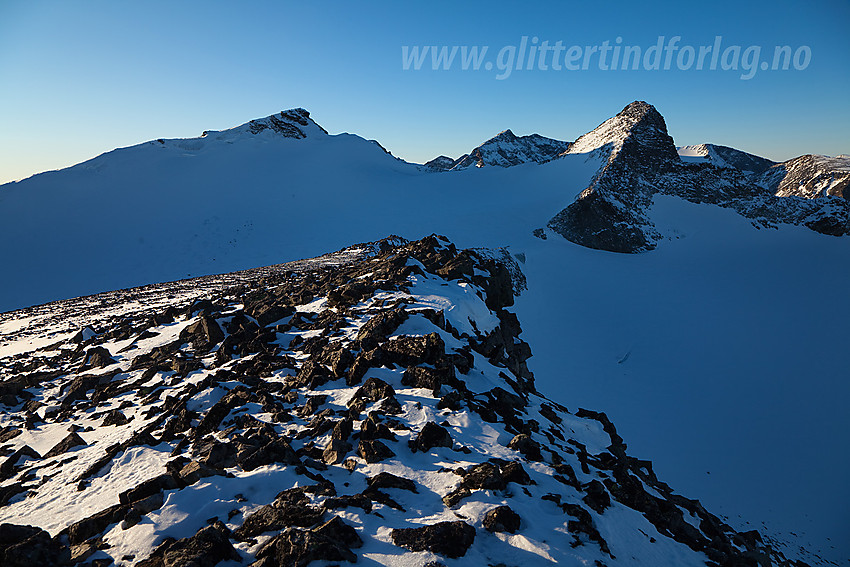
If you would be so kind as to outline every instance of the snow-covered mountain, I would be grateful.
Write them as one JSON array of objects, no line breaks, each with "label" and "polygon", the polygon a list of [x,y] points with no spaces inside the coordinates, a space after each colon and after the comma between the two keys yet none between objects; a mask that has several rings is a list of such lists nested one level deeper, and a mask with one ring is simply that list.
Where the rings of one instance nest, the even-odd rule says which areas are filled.
[{"label": "snow-covered mountain", "polygon": [[850,198],[850,194],[847,189],[850,184],[850,156],[844,155],[833,157],[818,155],[805,155],[776,165],[765,171],[759,181],[765,185],[771,192],[780,197],[786,197],[793,196],[810,199],[829,197],[837,197]]},{"label": "snow-covered mountain", "polygon": [[[706,505],[739,532],[757,527],[784,554],[818,564],[810,553],[846,565],[849,488],[844,477],[850,457],[834,448],[850,445],[850,422],[841,402],[848,397],[844,353],[822,337],[843,336],[850,311],[844,292],[850,284],[850,239],[833,237],[846,232],[846,199],[777,197],[764,177],[731,168],[681,161],[660,115],[651,105],[637,103],[609,129],[584,138],[585,153],[569,151],[552,160],[505,167],[474,167],[442,173],[394,158],[378,144],[350,134],[328,135],[301,111],[290,111],[240,127],[191,139],[154,141],[110,152],[77,166],[0,187],[0,311],[112,289],[277,264],[396,234],[412,239],[438,231],[462,247],[507,247],[519,260],[531,291],[517,298],[515,310],[536,356],[528,360],[540,390],[565,406],[605,410],[637,455],[652,458],[660,477]],[[8,314],[0,322],[0,344],[26,350],[47,345],[36,332],[44,319],[72,319],[53,305]],[[116,293],[115,316],[128,304],[161,309],[195,291],[178,284]],[[570,207],[591,187],[585,232],[571,242],[547,226],[553,215]],[[625,232],[614,213],[637,229],[651,254],[612,254],[574,244],[582,240],[600,249],[601,235],[620,246]],[[82,317],[107,298],[97,297],[73,303]],[[199,285],[218,290],[231,278],[208,277]]]},{"label": "snow-covered mountain", "polygon": [[[433,236],[409,244],[398,238],[353,247],[324,258],[251,272],[60,303],[25,313],[39,324],[3,350],[18,350],[28,338],[52,343],[0,359],[1,366],[16,377],[3,383],[0,428],[5,458],[0,467],[0,557],[5,565],[250,565],[261,567],[367,561],[371,565],[759,565],[792,565],[756,531],[738,532],[694,500],[681,496],[656,476],[650,461],[633,458],[606,413],[562,406],[539,393],[526,363],[531,354],[515,315],[507,310],[526,283],[509,253],[457,249],[445,239]],[[144,294],[140,304],[126,300]]]},{"label": "snow-covered mountain", "polygon": [[[110,152],[78,165],[0,186],[0,253],[7,271],[18,275],[0,281],[0,310],[117,288],[247,268],[316,255],[346,245],[350,238],[367,241],[391,232],[414,236],[428,231],[433,218],[447,215],[445,203],[452,202],[450,215],[476,214],[482,210],[479,189],[485,182],[494,194],[522,187],[522,191],[501,202],[505,211],[517,210],[511,202],[518,198],[531,215],[524,220],[524,231],[542,233],[547,225],[556,233],[585,246],[620,252],[649,251],[664,237],[647,214],[656,193],[732,208],[762,226],[797,223],[827,234],[841,235],[847,232],[848,202],[833,196],[817,200],[794,197],[788,186],[832,187],[827,193],[840,191],[847,179],[846,169],[781,164],[756,177],[730,167],[713,167],[711,163],[682,163],[662,117],[649,103],[636,102],[572,144],[535,135],[518,137],[507,130],[460,159],[439,158],[426,167],[399,161],[378,143],[350,134],[330,135],[302,109],[291,110],[223,131],[207,131],[199,138],[156,140]],[[405,195],[420,201],[417,211],[402,210]],[[355,225],[346,235],[324,226]],[[450,170],[450,175],[434,176],[435,170]],[[487,210],[498,215],[499,201]],[[547,201],[548,211],[535,206]]]},{"label": "snow-covered mountain", "polygon": [[[618,114],[576,141],[567,153],[605,153],[607,161],[573,203],[552,218],[547,226],[569,240],[588,247],[617,252],[638,252],[654,249],[662,237],[648,214],[656,194],[671,195],[698,203],[708,203],[732,209],[762,226],[774,226],[779,223],[801,225],[825,234],[842,236],[850,232],[850,204],[847,200],[829,197],[824,202],[790,196],[790,192],[770,191],[762,177],[730,165],[726,160],[721,168],[710,160],[699,163],[683,162],[669,135],[663,118],[654,107],[644,102],[633,102]],[[810,181],[816,188],[824,183],[840,187],[846,181],[837,180],[830,169],[824,181]],[[807,181],[810,175],[820,175],[822,168],[811,166],[794,168]]]},{"label": "snow-covered mountain", "polygon": [[746,173],[761,173],[773,166],[776,162],[726,146],[711,144],[701,144],[678,147],[676,150],[683,161],[697,163],[710,163],[718,167],[724,167],[737,169]]},{"label": "snow-covered mountain", "polygon": [[550,161],[566,151],[571,143],[548,138],[535,134],[517,137],[511,130],[505,130],[461,157],[454,160],[446,156],[440,156],[424,164],[428,168],[439,171],[462,170],[471,167],[480,167],[491,166],[508,167],[528,163],[544,163]]}]

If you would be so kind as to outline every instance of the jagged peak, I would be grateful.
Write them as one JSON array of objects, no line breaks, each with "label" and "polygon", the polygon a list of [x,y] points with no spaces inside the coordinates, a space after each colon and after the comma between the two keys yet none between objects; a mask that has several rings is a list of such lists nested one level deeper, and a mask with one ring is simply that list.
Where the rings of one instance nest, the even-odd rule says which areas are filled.
[{"label": "jagged peak", "polygon": [[482,145],[497,141],[513,141],[519,138],[513,133],[511,129],[506,129],[495,136],[483,144]]},{"label": "jagged peak", "polygon": [[454,160],[443,155],[428,162],[424,166],[440,171],[459,170],[474,166],[479,167],[491,166],[508,167],[528,163],[544,163],[553,159],[564,152],[569,146],[569,142],[548,138],[535,133],[524,136],[516,136],[511,129],[506,129],[478,146],[468,153]]},{"label": "jagged peak", "polygon": [[626,106],[623,110],[613,117],[607,120],[590,132],[578,138],[566,153],[588,153],[608,144],[612,146],[613,154],[618,153],[626,139],[631,138],[643,145],[663,147],[665,151],[672,150],[675,154],[675,149],[667,132],[666,124],[662,115],[650,104],[643,101],[635,101]]},{"label": "jagged peak", "polygon": [[306,109],[300,107],[283,111],[263,118],[253,120],[242,126],[255,135],[268,130],[283,136],[298,139],[322,133],[326,135],[327,131],[315,122]]}]

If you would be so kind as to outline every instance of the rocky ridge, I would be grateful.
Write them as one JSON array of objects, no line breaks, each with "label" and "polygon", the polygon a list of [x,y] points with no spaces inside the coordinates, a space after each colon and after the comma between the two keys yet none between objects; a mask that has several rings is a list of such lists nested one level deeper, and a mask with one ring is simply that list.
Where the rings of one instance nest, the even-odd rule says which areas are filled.
[{"label": "rocky ridge", "polygon": [[768,159],[726,146],[714,144],[701,144],[680,147],[676,150],[684,162],[706,162],[716,166],[736,169],[748,174],[760,174],[777,164]]},{"label": "rocky ridge", "polygon": [[[654,475],[650,462],[633,458],[606,414],[582,409],[570,411],[539,394],[526,364],[532,349],[522,340],[520,323],[509,310],[524,281],[506,253],[457,249],[441,236],[411,242],[393,238],[312,261],[280,266],[213,281],[146,290],[145,300],[121,310],[120,295],[87,298],[100,318],[71,337],[1,359],[0,401],[6,406],[0,422],[0,555],[3,565],[306,565],[312,562],[355,562],[360,556],[379,564],[442,565],[548,565],[552,563],[687,565],[788,565],[756,532],[738,533],[694,501],[680,496]],[[5,316],[38,319],[39,310],[23,310]],[[50,309],[60,317],[64,301]]]},{"label": "rocky ridge", "polygon": [[774,166],[767,170],[760,176],[759,181],[774,194],[780,197],[798,197],[810,199],[829,197],[842,197],[846,199],[850,198],[850,194],[847,190],[850,185],[850,156],[831,157],[818,155],[804,155]]},{"label": "rocky ridge", "polygon": [[537,134],[517,137],[511,130],[505,130],[466,154],[454,160],[446,156],[440,156],[424,164],[428,168],[439,171],[456,171],[474,167],[496,166],[507,167],[529,163],[546,163],[569,149],[571,143],[544,137]]},{"label": "rocky ridge", "polygon": [[[630,104],[621,112],[575,142],[566,153],[603,154],[608,158],[588,186],[578,196],[574,202],[551,219],[547,226],[571,241],[591,248],[628,253],[652,250],[663,237],[651,221],[650,210],[655,195],[671,195],[696,203],[706,203],[729,208],[752,220],[757,227],[771,227],[781,223],[800,225],[825,234],[840,236],[850,233],[850,204],[846,199],[830,196],[815,200],[794,195],[791,191],[773,190],[772,183],[778,188],[786,168],[782,163],[758,175],[727,166],[719,167],[710,162],[686,163],[681,160],[669,135],[663,118],[652,105],[639,101]],[[840,188],[843,182],[829,175],[829,187]],[[818,188],[820,181],[805,174],[800,174]]]}]

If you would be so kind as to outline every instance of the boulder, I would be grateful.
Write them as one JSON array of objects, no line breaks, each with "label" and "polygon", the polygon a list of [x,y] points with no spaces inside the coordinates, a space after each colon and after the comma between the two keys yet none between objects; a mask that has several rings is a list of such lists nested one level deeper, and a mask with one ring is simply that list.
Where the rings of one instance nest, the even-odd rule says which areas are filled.
[{"label": "boulder", "polygon": [[65,453],[74,447],[87,445],[86,441],[75,432],[72,432],[61,441],[49,450],[44,456],[45,459],[57,456]]},{"label": "boulder", "polygon": [[414,452],[418,451],[427,452],[434,447],[446,447],[451,448],[454,444],[451,436],[445,428],[433,422],[428,421],[416,437],[409,442],[410,449]]},{"label": "boulder", "polygon": [[382,461],[394,457],[395,453],[381,441],[375,440],[361,440],[358,446],[358,455],[364,459],[368,463],[373,463]]},{"label": "boulder", "polygon": [[398,546],[415,552],[428,551],[451,558],[463,557],[475,539],[475,528],[462,521],[444,521],[436,524],[415,528],[393,529],[391,535],[394,544]]},{"label": "boulder", "polygon": [[230,560],[240,562],[242,558],[229,541],[230,532],[222,522],[218,521],[201,529],[192,537],[168,541],[158,547],[148,559],[137,563],[137,567],[169,567],[178,565],[204,567],[212,567],[223,561]]},{"label": "boulder", "polygon": [[521,521],[520,516],[508,506],[504,505],[495,508],[487,512],[483,519],[483,525],[489,532],[503,532],[516,533],[519,529]]}]

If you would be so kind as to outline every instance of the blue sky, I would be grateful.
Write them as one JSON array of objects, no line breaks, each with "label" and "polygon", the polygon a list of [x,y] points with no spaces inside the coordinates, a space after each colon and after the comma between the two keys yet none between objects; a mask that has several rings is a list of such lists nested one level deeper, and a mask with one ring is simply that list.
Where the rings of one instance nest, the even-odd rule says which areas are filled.
[{"label": "blue sky", "polygon": [[[706,142],[722,143],[781,161],[804,153],[850,154],[850,66],[850,2],[723,2],[697,3],[609,2],[599,6],[581,6],[571,2],[406,3],[398,2],[136,2],[48,2],[5,0],[0,5],[0,182],[22,178],[41,171],[69,166],[114,148],[162,137],[193,137],[208,129],[223,129],[288,108],[303,106],[331,133],[346,131],[376,139],[401,158],[422,162],[441,153],[456,157],[505,128],[570,140],[586,132],[633,100],[647,100],[661,110],[678,145]],[[747,81],[734,71],[601,71],[593,65],[585,71],[516,71],[506,80],[496,80],[496,72],[451,70],[402,70],[402,46],[488,45],[492,59],[503,46],[519,44],[522,36],[572,46],[598,45],[622,36],[623,44],[650,47],[659,37],[681,36],[680,45],[710,45],[720,34],[724,45],[762,46],[762,58],[771,57],[775,45],[810,46],[812,58],[805,70],[760,71]]]}]

